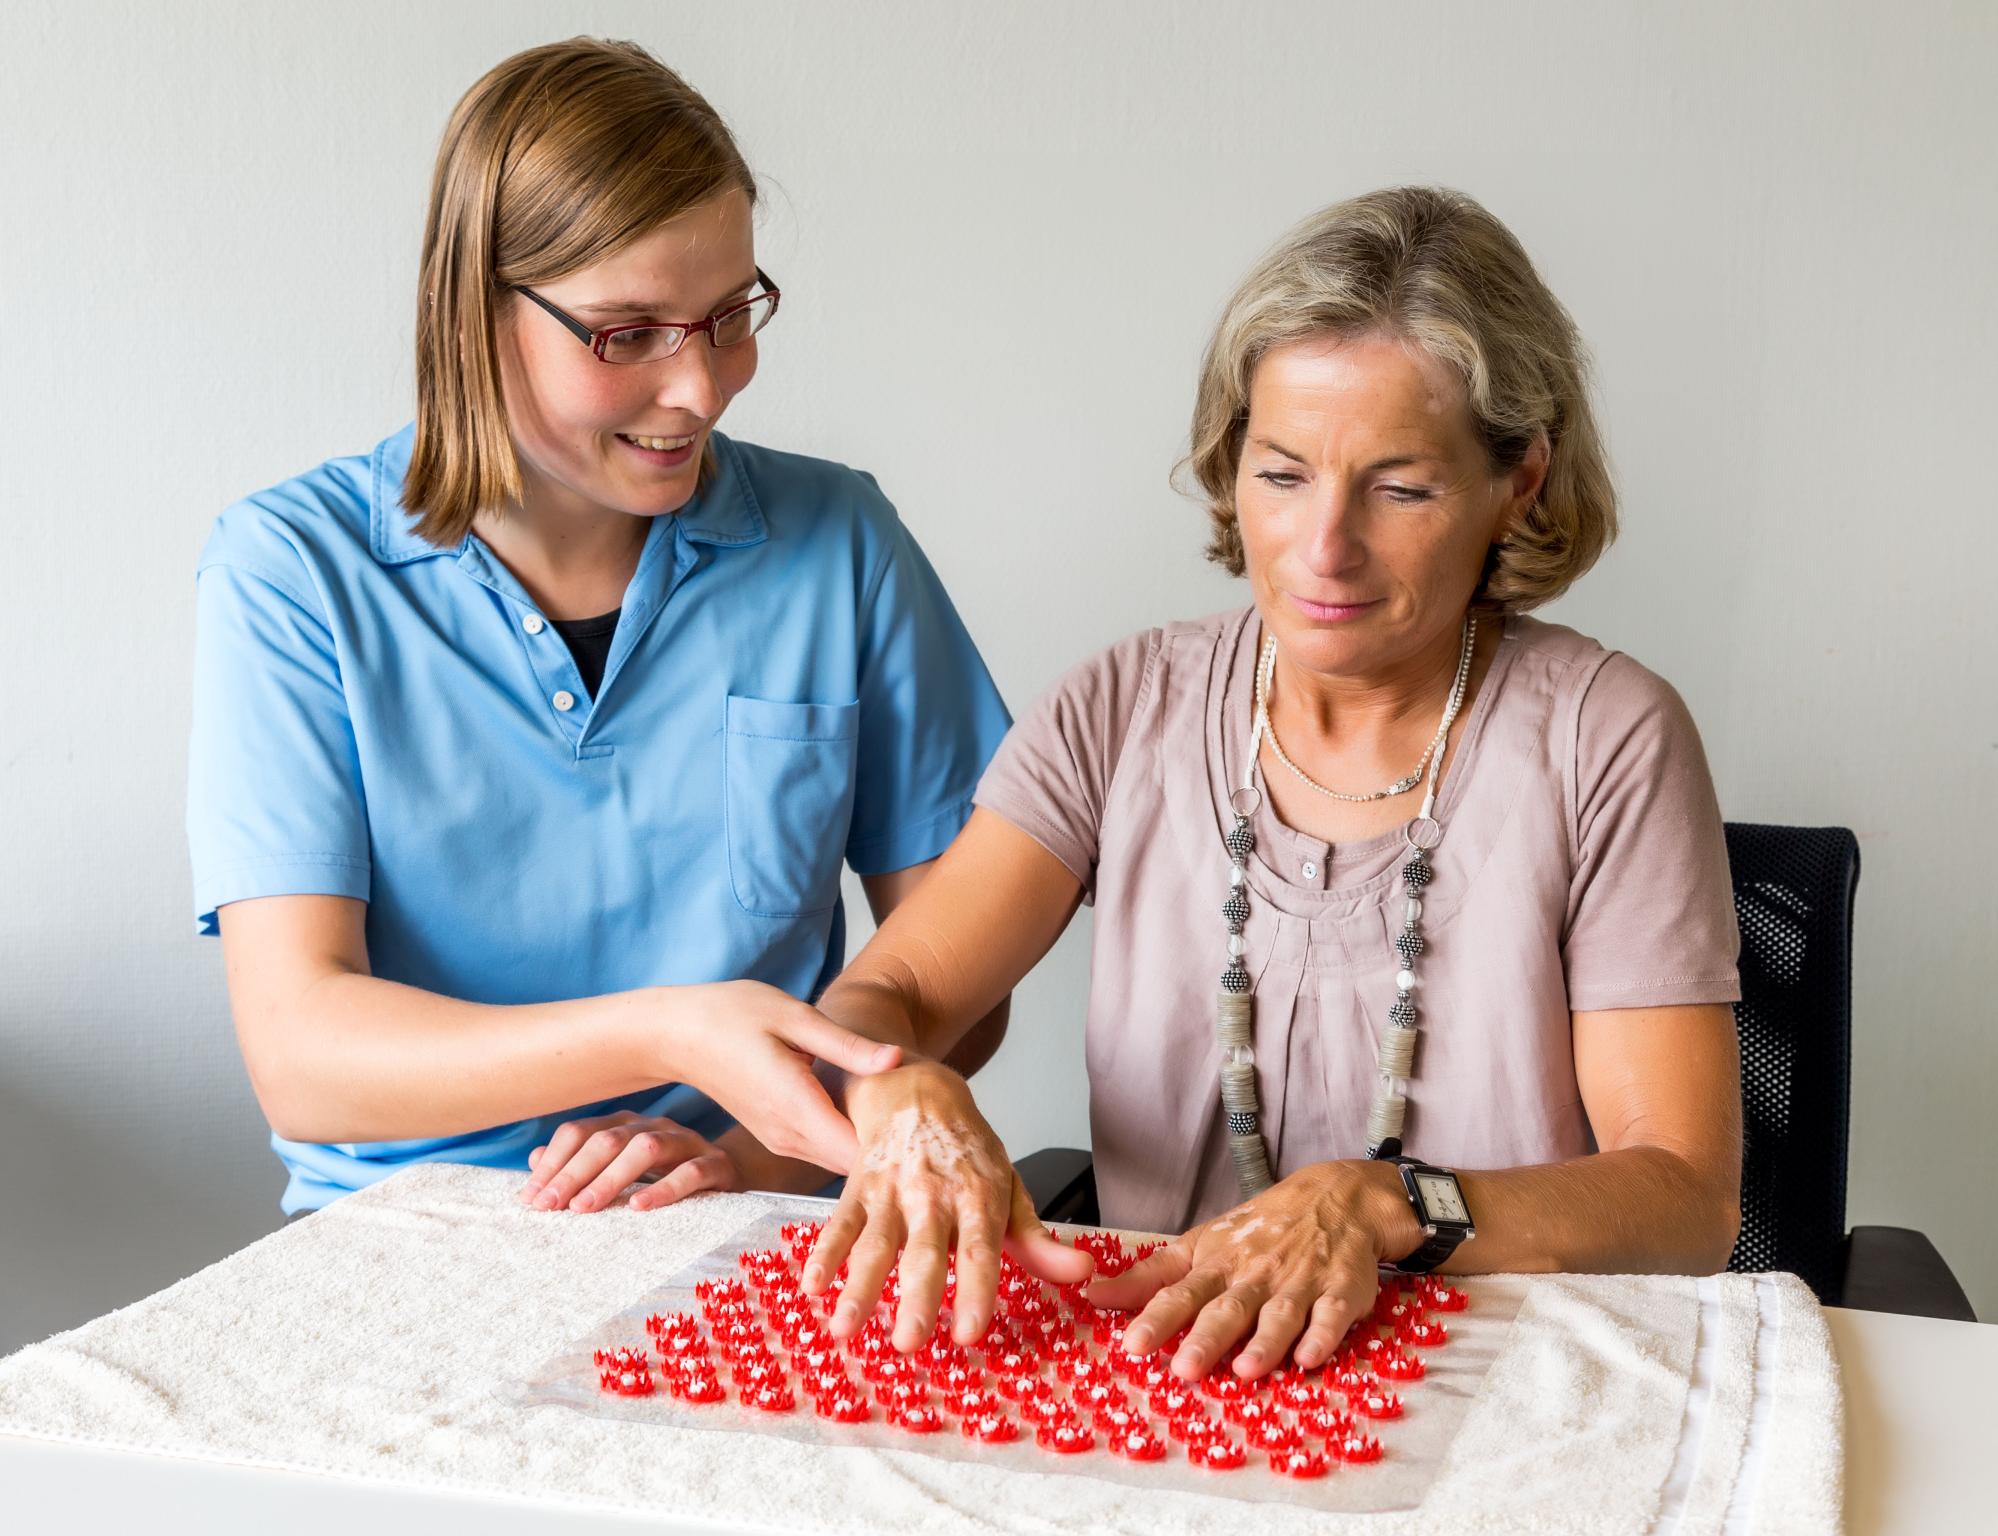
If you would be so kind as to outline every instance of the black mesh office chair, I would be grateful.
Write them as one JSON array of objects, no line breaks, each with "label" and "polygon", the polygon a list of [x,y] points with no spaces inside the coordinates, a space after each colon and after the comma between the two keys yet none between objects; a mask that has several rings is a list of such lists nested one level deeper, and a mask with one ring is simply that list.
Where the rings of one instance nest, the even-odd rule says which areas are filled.
[{"label": "black mesh office chair", "polygon": [[[1851,1041],[1850,967],[1854,896],[1859,872],[1858,842],[1847,829],[1728,824],[1726,830],[1740,930],[1742,1000],[1735,1010],[1741,1049],[1745,1133],[1741,1231],[1728,1267],[1737,1271],[1788,1270],[1799,1274],[1826,1304],[1974,1321],[1966,1295],[1933,1245],[1918,1231],[1887,1227],[1845,1228]],[[1018,1166],[1043,1219],[1094,1223],[1098,1214],[1089,1153],[1057,1147],[1032,1154]]]}]

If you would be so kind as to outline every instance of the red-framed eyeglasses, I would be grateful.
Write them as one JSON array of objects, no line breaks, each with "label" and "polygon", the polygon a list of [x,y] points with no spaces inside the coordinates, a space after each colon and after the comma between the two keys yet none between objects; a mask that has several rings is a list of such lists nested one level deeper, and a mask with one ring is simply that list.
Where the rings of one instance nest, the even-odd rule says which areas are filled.
[{"label": "red-framed eyeglasses", "polygon": [[667,323],[641,322],[594,330],[526,286],[515,285],[515,290],[559,321],[600,359],[613,364],[647,363],[674,356],[692,336],[705,332],[712,347],[721,348],[738,344],[759,332],[775,315],[782,293],[759,266],[755,277],[763,291],[698,321]]}]

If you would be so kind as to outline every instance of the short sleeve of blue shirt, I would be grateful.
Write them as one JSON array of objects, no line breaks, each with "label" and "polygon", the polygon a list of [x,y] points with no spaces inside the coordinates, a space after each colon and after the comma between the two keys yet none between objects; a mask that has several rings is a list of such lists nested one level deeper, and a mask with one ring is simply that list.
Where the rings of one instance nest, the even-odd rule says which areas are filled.
[{"label": "short sleeve of blue shirt", "polygon": [[[812,998],[845,959],[840,867],[879,874],[936,857],[964,824],[978,779],[1010,721],[975,647],[923,552],[871,478],[839,465],[712,436],[711,470],[686,508],[651,521],[594,696],[553,624],[476,534],[447,549],[419,539],[400,496],[414,435],[407,427],[364,456],[334,460],[228,509],[200,558],[188,818],[197,923],[213,934],[221,905],[268,895],[325,894],[362,899],[373,974],[466,1001],[503,1005],[748,977]],[[560,1120],[601,1103],[446,1140],[324,1147],[273,1141],[294,1177],[285,1208],[314,1206],[413,1162],[441,1158],[515,1168]],[[660,1112],[712,1133],[714,1108],[687,1086],[662,1085],[608,1105]]]},{"label": "short sleeve of blue shirt", "polygon": [[897,520],[885,522],[881,561],[864,604],[858,703],[861,765],[845,858],[862,875],[894,871],[939,855],[967,820],[976,783],[998,740],[988,735],[995,722],[1002,737],[1006,721],[994,684],[932,567],[904,526]]},{"label": "short sleeve of blue shirt", "polygon": [[365,899],[369,893],[370,852],[365,800],[337,654],[323,611],[297,558],[268,534],[238,539],[228,563],[204,561],[197,574],[197,636],[190,763],[189,822],[197,919],[204,934],[216,933],[216,907],[236,899],[287,894],[328,894]]}]

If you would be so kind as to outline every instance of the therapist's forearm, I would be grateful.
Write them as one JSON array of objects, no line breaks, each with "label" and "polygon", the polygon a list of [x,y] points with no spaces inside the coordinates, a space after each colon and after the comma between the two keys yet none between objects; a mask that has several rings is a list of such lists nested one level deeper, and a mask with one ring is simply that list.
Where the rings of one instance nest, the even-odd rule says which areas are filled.
[{"label": "therapist's forearm", "polygon": [[243,1042],[253,1084],[275,1132],[291,1141],[332,1143],[392,1141],[460,1135],[641,1090],[674,1080],[667,1042],[677,1012],[693,1005],[692,988],[656,988],[556,1003],[498,1007],[461,1001],[364,974],[331,971],[304,988],[276,1023],[282,1038]]}]

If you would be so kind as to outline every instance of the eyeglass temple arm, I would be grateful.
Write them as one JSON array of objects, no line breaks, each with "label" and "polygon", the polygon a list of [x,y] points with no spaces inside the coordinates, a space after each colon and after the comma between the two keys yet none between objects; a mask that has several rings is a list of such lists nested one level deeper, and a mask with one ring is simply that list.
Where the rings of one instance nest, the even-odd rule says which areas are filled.
[{"label": "eyeglass temple arm", "polygon": [[596,333],[558,308],[528,287],[514,284],[514,291],[526,297],[556,319],[568,330],[586,344],[594,346]]}]

